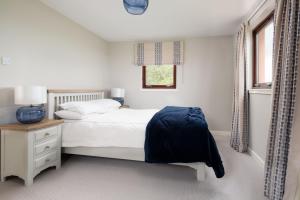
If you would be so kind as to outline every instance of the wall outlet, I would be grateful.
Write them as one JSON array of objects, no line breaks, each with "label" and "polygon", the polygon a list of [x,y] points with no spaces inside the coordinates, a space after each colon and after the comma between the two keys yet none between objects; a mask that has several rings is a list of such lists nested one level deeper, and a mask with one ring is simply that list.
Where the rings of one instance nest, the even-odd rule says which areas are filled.
[{"label": "wall outlet", "polygon": [[10,57],[3,57],[5,56],[1,57],[1,61],[2,65],[10,65],[12,62]]}]

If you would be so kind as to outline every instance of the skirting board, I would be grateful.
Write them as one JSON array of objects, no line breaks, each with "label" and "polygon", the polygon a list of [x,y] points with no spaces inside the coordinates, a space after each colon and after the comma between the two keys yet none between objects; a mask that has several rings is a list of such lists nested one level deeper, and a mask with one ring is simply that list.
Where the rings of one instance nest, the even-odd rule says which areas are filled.
[{"label": "skirting board", "polygon": [[254,151],[250,148],[248,148],[248,153],[249,151],[250,156],[254,158],[254,160],[256,160],[261,167],[264,168],[265,164],[265,161]]}]

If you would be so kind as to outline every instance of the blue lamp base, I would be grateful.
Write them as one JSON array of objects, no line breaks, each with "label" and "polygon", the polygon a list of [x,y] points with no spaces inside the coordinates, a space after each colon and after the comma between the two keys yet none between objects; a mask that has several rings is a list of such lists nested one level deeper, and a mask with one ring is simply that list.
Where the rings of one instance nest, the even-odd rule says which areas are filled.
[{"label": "blue lamp base", "polygon": [[25,106],[27,107],[22,107],[17,110],[16,115],[17,120],[21,123],[26,124],[30,124],[39,122],[43,120],[45,116],[45,110],[43,106]]},{"label": "blue lamp base", "polygon": [[123,107],[124,104],[124,98],[120,97],[113,97],[112,99],[119,102]]}]

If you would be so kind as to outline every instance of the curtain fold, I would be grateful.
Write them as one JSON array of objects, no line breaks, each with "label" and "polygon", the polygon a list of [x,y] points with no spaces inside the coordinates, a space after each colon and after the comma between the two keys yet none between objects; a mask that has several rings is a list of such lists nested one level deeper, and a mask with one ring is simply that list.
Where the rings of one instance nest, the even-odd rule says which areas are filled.
[{"label": "curtain fold", "polygon": [[178,65],[182,65],[183,63],[183,58],[184,52],[183,45],[183,41],[173,41],[169,42],[153,42],[137,43],[135,47],[135,64],[139,66],[152,65],[162,65],[167,64]]},{"label": "curtain fold", "polygon": [[274,50],[273,55],[274,73],[272,104],[272,116],[269,134],[265,167],[265,196],[272,200],[283,200],[285,184],[288,159],[290,139],[295,109],[297,76],[299,61],[300,24],[299,7],[299,0],[276,0],[275,15]]},{"label": "curtain fold", "polygon": [[248,149],[248,134],[249,136],[248,129],[248,104],[247,81],[247,59],[246,42],[247,26],[246,24],[242,24],[241,28],[237,35],[236,42],[236,49],[234,75],[234,92],[233,105],[232,126],[230,144],[232,148],[239,152],[246,152]]}]

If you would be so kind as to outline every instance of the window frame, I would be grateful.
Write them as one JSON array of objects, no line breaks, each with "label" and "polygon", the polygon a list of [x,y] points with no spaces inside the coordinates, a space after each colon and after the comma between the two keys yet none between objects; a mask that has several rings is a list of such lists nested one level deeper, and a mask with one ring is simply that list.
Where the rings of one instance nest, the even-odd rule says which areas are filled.
[{"label": "window frame", "polygon": [[[258,72],[257,59],[257,43],[256,36],[258,33],[260,31],[267,25],[272,21],[274,21],[274,11],[272,11],[265,19],[254,28],[252,32],[253,52],[253,66],[252,71],[253,81],[252,88],[255,89],[271,89],[273,81],[273,79],[272,82],[261,83],[258,83],[257,70]],[[273,69],[272,70],[273,72]]]},{"label": "window frame", "polygon": [[176,80],[177,68],[176,70],[177,66],[175,65],[173,65],[173,85],[167,86],[169,85],[146,85],[146,67],[148,67],[144,65],[142,68],[142,88],[145,89],[176,89],[177,85]]}]

